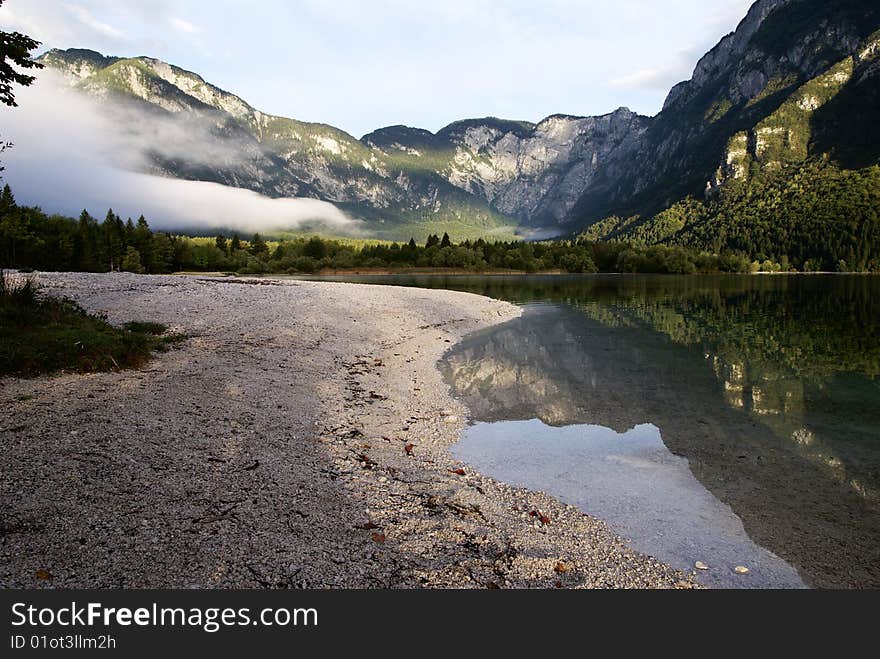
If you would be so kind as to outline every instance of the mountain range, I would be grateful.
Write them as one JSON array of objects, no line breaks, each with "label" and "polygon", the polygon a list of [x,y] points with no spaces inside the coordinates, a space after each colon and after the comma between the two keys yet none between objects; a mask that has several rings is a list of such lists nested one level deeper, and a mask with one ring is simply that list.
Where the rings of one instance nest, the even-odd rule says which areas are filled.
[{"label": "mountain range", "polygon": [[351,215],[363,219],[374,235],[399,240],[445,231],[456,237],[528,235],[575,235],[610,217],[649,218],[686,198],[708,199],[729,185],[825,157],[845,169],[859,169],[880,163],[880,129],[876,118],[880,91],[880,3],[863,0],[758,0],[738,26],[699,61],[691,79],[672,88],[659,115],[643,117],[625,108],[597,117],[554,115],[536,123],[491,118],[458,120],[436,133],[405,126],[383,127],[358,139],[335,127],[267,114],[190,72],[151,57],[117,58],[82,49],[50,50],[39,61],[60,72],[69,83],[122,113],[133,107],[157,117],[185,117],[197,133],[236,156],[192,159],[152,152],[148,170],[168,177],[216,182],[258,192],[269,197],[309,197],[332,202]]}]

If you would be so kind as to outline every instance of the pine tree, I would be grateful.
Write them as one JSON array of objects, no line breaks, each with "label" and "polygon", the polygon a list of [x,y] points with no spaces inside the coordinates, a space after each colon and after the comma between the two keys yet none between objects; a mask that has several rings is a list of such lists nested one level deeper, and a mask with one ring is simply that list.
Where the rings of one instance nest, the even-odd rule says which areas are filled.
[{"label": "pine tree", "polygon": [[450,247],[451,245],[451,241],[449,236],[448,233],[444,232],[441,243],[440,244],[441,249],[443,248]]},{"label": "pine tree", "polygon": [[153,259],[152,238],[152,233],[146,220],[142,214],[138,219],[135,227],[133,239],[133,245],[139,254],[142,265],[146,270],[151,271]]},{"label": "pine tree", "polygon": [[103,270],[99,262],[98,237],[98,226],[96,220],[84,209],[80,216],[77,227],[77,234],[75,242],[75,254],[78,271],[95,272]]},{"label": "pine tree", "polygon": [[225,254],[227,253],[227,241],[226,237],[222,235],[218,235],[215,239],[215,246],[219,249]]},{"label": "pine tree", "polygon": [[417,245],[413,237],[412,239],[412,236],[408,244],[408,248],[412,251],[416,251],[417,249]]},{"label": "pine tree", "polygon": [[440,238],[437,235],[433,234],[428,237],[426,244],[426,248],[430,248],[436,246],[438,246],[440,242]]},{"label": "pine tree", "polygon": [[153,249],[153,268],[152,272],[161,274],[172,272],[174,268],[174,245],[170,236],[166,233],[156,233],[153,237],[152,245]]},{"label": "pine tree", "polygon": [[119,269],[125,253],[126,245],[125,227],[118,215],[115,215],[111,208],[108,212],[101,229],[103,236],[103,250],[107,268],[111,271]]},{"label": "pine tree", "polygon": [[7,183],[3,188],[2,193],[0,193],[0,218],[8,212],[16,208],[16,203],[10,187]]},{"label": "pine tree", "polygon": [[135,228],[131,218],[129,217],[125,224],[125,241],[126,245],[133,245],[134,243]]},{"label": "pine tree", "polygon": [[230,248],[233,253],[242,249],[240,239],[238,235],[234,234],[231,240],[231,246]]}]

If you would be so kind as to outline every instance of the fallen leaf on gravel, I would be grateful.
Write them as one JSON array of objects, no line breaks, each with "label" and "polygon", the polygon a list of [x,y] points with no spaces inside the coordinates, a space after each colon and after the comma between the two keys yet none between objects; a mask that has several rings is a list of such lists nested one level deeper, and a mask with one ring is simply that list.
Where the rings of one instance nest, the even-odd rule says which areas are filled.
[{"label": "fallen leaf on gravel", "polygon": [[533,517],[537,517],[541,523],[541,524],[546,525],[550,523],[550,518],[542,513],[538,510],[533,510],[529,512],[529,515]]},{"label": "fallen leaf on gravel", "polygon": [[568,571],[568,567],[562,562],[557,562],[553,570],[557,573],[562,574]]},{"label": "fallen leaf on gravel", "polygon": [[413,455],[413,454],[414,445],[410,443],[407,444],[406,444],[404,448],[405,452],[409,455]]},{"label": "fallen leaf on gravel", "polygon": [[737,573],[741,574],[745,574],[749,573],[749,568],[748,568],[744,566],[736,566],[734,569]]},{"label": "fallen leaf on gravel", "polygon": [[563,588],[563,585],[561,581],[556,581],[554,585],[555,587],[555,588],[559,589]]},{"label": "fallen leaf on gravel", "polygon": [[490,582],[486,584],[486,588],[489,589],[500,589],[500,587],[497,583],[493,582]]},{"label": "fallen leaf on gravel", "polygon": [[384,533],[380,532],[376,532],[372,534],[372,540],[378,543],[384,543],[386,540],[386,536]]},{"label": "fallen leaf on gravel", "polygon": [[36,578],[39,580],[47,580],[51,579],[51,574],[47,570],[43,569],[36,570]]},{"label": "fallen leaf on gravel", "polygon": [[457,468],[459,469],[451,470],[450,468],[449,472],[457,475],[462,476],[466,475],[465,469],[461,468]]}]

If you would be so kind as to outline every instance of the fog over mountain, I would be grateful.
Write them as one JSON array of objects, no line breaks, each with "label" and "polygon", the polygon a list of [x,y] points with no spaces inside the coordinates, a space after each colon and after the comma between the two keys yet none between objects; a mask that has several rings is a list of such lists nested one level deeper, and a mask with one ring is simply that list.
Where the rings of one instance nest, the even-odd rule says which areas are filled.
[{"label": "fog over mountain", "polygon": [[145,214],[156,228],[225,228],[251,233],[310,227],[347,235],[362,234],[362,225],[332,204],[313,198],[269,198],[253,191],[212,182],[171,178],[155,171],[153,159],[184,164],[189,167],[210,166],[235,167],[243,161],[244,153],[234,141],[215,140],[203,124],[186,114],[158,113],[132,103],[101,104],[100,100],[71,88],[59,73],[51,69],[41,72],[35,85],[18,93],[20,108],[0,110],[5,133],[15,139],[15,147],[5,154],[5,178],[14,189],[19,201],[41,205],[47,211],[77,215],[83,208],[100,217],[109,206],[124,217]]}]

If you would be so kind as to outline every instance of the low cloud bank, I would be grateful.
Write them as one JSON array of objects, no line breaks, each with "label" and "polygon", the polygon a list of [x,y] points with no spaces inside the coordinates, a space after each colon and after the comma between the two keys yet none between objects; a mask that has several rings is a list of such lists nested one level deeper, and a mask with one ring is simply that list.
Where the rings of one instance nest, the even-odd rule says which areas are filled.
[{"label": "low cloud bank", "polygon": [[47,212],[77,216],[83,208],[101,218],[109,207],[124,217],[145,214],[153,227],[167,230],[224,228],[248,233],[315,228],[351,235],[362,233],[361,222],[351,219],[331,203],[305,198],[269,198],[254,192],[214,183],[167,178],[146,173],[152,154],[169,159],[184,159],[190,164],[239,163],[242,155],[235,150],[235,141],[224,143],[202,125],[183,115],[172,117],[133,108],[112,115],[102,110],[100,102],[68,87],[57,73],[44,69],[33,86],[16,92],[20,107],[0,109],[0,138],[14,142],[15,146],[3,155],[4,179],[10,184],[19,203],[40,206]]}]

